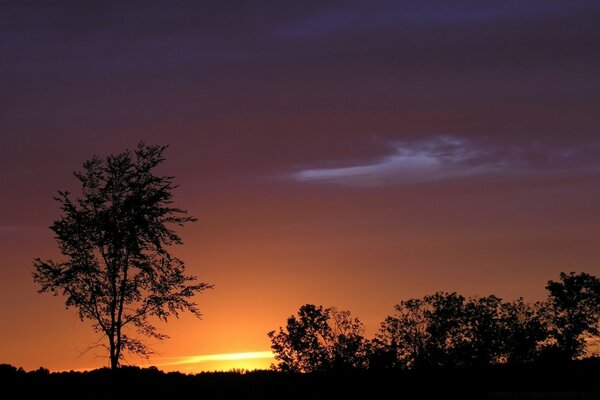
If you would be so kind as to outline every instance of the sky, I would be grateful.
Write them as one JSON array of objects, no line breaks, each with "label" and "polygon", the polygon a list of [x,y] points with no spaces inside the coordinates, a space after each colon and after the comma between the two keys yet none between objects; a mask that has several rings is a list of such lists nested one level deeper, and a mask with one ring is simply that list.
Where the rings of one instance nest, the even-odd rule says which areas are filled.
[{"label": "sky", "polygon": [[509,300],[521,296],[530,301],[544,299],[546,282],[565,270],[600,274],[600,4],[596,1],[357,1],[59,2],[7,0],[0,3],[0,339],[0,361],[30,369],[43,366],[53,370],[88,369],[107,365],[99,350],[85,351],[98,340],[72,309],[65,310],[64,298],[38,294],[31,276],[34,257],[61,259],[49,225],[61,214],[53,196],[61,189],[78,190],[72,173],[94,154],[104,156],[135,147],[139,141],[169,145],[162,171],[176,178],[175,202],[199,219],[180,231],[185,244],[173,250],[201,280],[216,285],[197,298],[203,320],[187,315],[158,326],[172,339],[150,343],[156,353],[150,360],[130,359],[131,363],[187,372],[236,368],[267,368],[272,361],[267,332],[277,328],[305,302],[348,309],[364,323],[369,337],[399,301],[443,290],[470,296],[495,294]]}]

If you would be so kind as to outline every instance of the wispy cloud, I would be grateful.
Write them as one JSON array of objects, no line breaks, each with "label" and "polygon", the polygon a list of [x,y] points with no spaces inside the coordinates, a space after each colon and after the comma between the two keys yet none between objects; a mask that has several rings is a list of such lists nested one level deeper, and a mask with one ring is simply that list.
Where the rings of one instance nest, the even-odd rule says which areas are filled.
[{"label": "wispy cloud", "polygon": [[298,181],[319,182],[359,186],[377,186],[389,184],[403,184],[434,181],[464,177],[522,172],[558,172],[568,170],[600,171],[600,143],[594,143],[584,148],[573,147],[565,148],[542,147],[534,145],[517,147],[505,146],[496,146],[475,143],[457,136],[443,135],[423,140],[396,143],[392,153],[372,162],[339,167],[306,169],[293,173],[292,178]]}]

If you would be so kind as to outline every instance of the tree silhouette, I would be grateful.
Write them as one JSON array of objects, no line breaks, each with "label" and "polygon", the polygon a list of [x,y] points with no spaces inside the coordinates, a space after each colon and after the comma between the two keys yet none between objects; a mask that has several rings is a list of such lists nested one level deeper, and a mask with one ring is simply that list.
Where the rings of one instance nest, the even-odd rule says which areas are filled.
[{"label": "tree silhouette", "polygon": [[369,368],[413,368],[426,362],[426,348],[430,339],[430,335],[428,331],[428,318],[426,314],[426,303],[421,299],[410,299],[401,302],[394,307],[395,313],[383,321],[375,338],[371,343],[369,354]]},{"label": "tree silhouette", "polygon": [[455,366],[461,364],[464,356],[465,336],[465,325],[464,306],[465,298],[461,295],[453,293],[438,292],[432,295],[425,296],[424,300],[428,307],[425,313],[428,320],[427,332],[428,332],[430,339],[427,344],[426,351],[428,361],[431,367],[442,367]]},{"label": "tree silhouette", "polygon": [[572,359],[582,355],[586,350],[586,339],[600,334],[599,328],[600,308],[600,281],[597,277],[584,273],[576,274],[572,272],[568,275],[563,272],[560,276],[560,281],[549,281],[546,287],[549,293],[548,307],[551,329],[551,336],[559,353],[565,358]]},{"label": "tree silhouette", "polygon": [[484,297],[470,298],[464,303],[464,334],[465,338],[464,343],[458,358],[462,364],[477,366],[486,366],[500,362],[503,357],[505,348],[504,341],[506,337],[505,326],[501,312],[502,306],[502,299],[493,295]]},{"label": "tree silhouette", "polygon": [[400,368],[407,369],[441,367],[458,367],[462,366],[481,367],[502,363],[526,363],[535,361],[540,354],[540,349],[548,337],[548,329],[543,317],[544,306],[540,303],[531,305],[520,299],[513,302],[504,302],[496,296],[466,298],[456,293],[439,292],[419,299],[411,299],[403,301],[396,305],[394,314],[388,317],[382,322],[379,331],[370,343],[368,356],[370,368]]},{"label": "tree silhouette", "polygon": [[289,316],[285,329],[280,327],[278,332],[272,331],[268,333],[276,359],[279,363],[273,367],[280,371],[299,372],[307,372],[361,367],[364,359],[363,354],[363,324],[357,319],[353,319],[348,311],[339,311],[334,308],[326,308],[309,304],[299,307],[298,316]]},{"label": "tree silhouette", "polygon": [[465,313],[465,298],[457,293],[438,292],[432,295],[425,296],[421,299],[411,299],[401,302],[395,306],[395,313],[385,319],[371,345],[370,363],[377,367],[411,368],[456,366],[464,362],[468,337]]},{"label": "tree silhouette", "polygon": [[151,319],[166,321],[170,316],[178,316],[179,312],[187,310],[200,317],[200,313],[192,299],[195,294],[211,287],[208,283],[197,283],[196,277],[185,274],[184,262],[169,253],[168,246],[182,244],[180,237],[171,227],[195,221],[186,211],[172,206],[172,192],[176,187],[171,176],[157,176],[154,171],[164,160],[163,156],[166,146],[151,146],[140,143],[135,151],[128,151],[102,159],[96,156],[85,162],[82,171],[74,173],[81,186],[81,197],[72,198],[70,192],[59,192],[57,199],[63,214],[49,227],[55,233],[59,248],[65,260],[60,262],[35,260],[33,278],[40,286],[39,292],[49,292],[66,296],[66,307],[76,307],[81,320],[88,319],[92,321],[94,331],[106,338],[111,368],[118,367],[125,351],[147,356],[151,351],[139,337],[144,336],[161,340],[167,337],[157,331]]},{"label": "tree silhouette", "polygon": [[545,311],[546,307],[544,303],[538,302],[531,304],[527,303],[521,298],[511,302],[502,303],[500,310],[503,336],[503,343],[505,362],[509,364],[525,364],[534,362],[540,357],[542,349],[548,338],[548,324],[545,317]]}]

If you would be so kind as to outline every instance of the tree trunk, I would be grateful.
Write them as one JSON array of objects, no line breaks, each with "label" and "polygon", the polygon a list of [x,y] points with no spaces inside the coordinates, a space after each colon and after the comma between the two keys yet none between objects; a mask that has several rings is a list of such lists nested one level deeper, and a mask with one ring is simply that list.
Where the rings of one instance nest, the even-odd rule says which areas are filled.
[{"label": "tree trunk", "polygon": [[110,356],[111,365],[111,369],[114,370],[118,369],[119,366],[118,359],[115,354]]},{"label": "tree trunk", "polygon": [[119,357],[116,344],[115,345],[114,339],[113,337],[109,337],[109,350],[110,354],[109,356],[112,370],[116,370],[119,366]]}]

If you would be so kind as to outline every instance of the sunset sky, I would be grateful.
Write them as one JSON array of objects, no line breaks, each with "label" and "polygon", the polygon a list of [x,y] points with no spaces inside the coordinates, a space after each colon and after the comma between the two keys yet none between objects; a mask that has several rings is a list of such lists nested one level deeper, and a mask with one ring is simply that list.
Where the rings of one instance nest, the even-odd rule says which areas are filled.
[{"label": "sunset sky", "polygon": [[236,368],[267,368],[271,362],[267,332],[278,327],[305,302],[347,309],[364,322],[369,337],[398,301],[444,289],[468,296],[494,294],[509,299],[542,300],[546,282],[562,271],[583,271],[600,276],[600,3],[596,1],[310,1],[116,2],[1,1],[0,7],[0,362],[31,369],[43,366],[53,370],[88,369],[107,365],[98,349],[80,354],[97,340],[72,309],[65,311],[64,298],[37,294],[31,275],[33,257],[61,259],[49,226],[59,215],[56,190],[78,189],[72,173],[94,154],[103,156],[145,143],[170,145],[161,171],[176,177],[175,201],[199,220],[181,231],[185,245],[172,250],[186,261],[188,270],[216,287],[197,298],[204,320],[187,315],[158,326],[172,339],[151,345],[158,353],[149,360],[129,359],[131,363],[187,372]]}]

